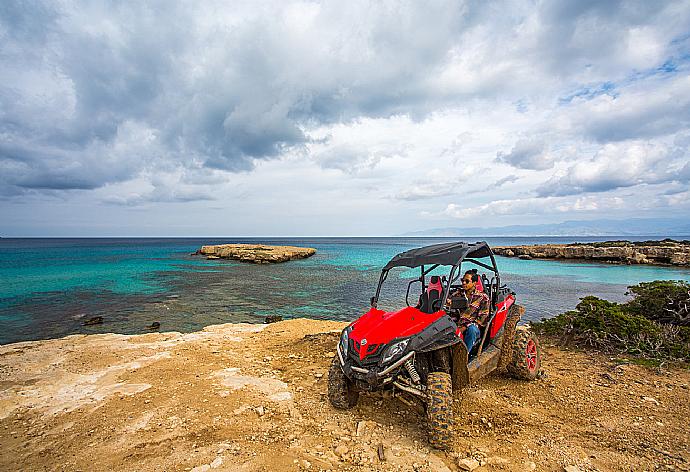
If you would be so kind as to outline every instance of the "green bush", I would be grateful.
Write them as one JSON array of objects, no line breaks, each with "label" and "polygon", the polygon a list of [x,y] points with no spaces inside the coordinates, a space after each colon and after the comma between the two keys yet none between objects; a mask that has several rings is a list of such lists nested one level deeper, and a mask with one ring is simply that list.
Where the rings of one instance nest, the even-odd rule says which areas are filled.
[{"label": "green bush", "polygon": [[[584,347],[590,347],[607,352],[623,352],[649,358],[690,360],[690,326],[687,326],[687,310],[690,287],[686,282],[664,281],[657,281],[628,287],[634,299],[626,303],[620,304],[590,296],[583,298],[574,310],[563,313],[551,319],[544,319],[538,323],[533,323],[533,327],[537,332],[548,335],[558,337],[563,344],[573,344]],[[686,311],[683,319],[683,306]]]},{"label": "green bush", "polygon": [[673,324],[683,326],[690,326],[690,284],[683,281],[654,281],[646,283],[641,283],[635,286],[628,287],[628,294],[632,294],[634,298],[624,305],[626,311],[666,324]]}]

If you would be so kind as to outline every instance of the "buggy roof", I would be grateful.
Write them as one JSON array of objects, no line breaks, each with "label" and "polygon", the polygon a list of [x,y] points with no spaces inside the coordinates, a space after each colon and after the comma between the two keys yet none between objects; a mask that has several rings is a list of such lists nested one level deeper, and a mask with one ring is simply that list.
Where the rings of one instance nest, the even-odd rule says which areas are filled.
[{"label": "buggy roof", "polygon": [[445,265],[455,265],[463,259],[467,257],[472,258],[480,258],[492,256],[491,250],[486,242],[466,243],[468,242],[454,242],[437,244],[409,250],[401,253],[392,258],[384,267],[383,270],[388,270],[394,267],[403,266],[412,268],[424,265],[434,264]]}]

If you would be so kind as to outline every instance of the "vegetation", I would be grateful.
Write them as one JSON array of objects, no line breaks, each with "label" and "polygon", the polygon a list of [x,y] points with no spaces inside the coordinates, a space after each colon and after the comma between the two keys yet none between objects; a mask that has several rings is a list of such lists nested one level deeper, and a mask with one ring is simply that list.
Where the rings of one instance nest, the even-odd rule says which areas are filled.
[{"label": "vegetation", "polygon": [[620,304],[590,296],[583,298],[574,310],[563,313],[553,318],[533,324],[533,328],[539,333],[558,337],[564,345],[572,344],[583,347],[589,347],[606,352],[628,353],[645,358],[690,361],[690,284],[683,281],[654,281],[629,287],[629,292],[633,297],[629,302]]}]

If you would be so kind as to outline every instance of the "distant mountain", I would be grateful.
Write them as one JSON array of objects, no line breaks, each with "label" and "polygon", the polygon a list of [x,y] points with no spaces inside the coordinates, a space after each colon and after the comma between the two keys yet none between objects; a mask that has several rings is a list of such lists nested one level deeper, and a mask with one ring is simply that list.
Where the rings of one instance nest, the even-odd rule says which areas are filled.
[{"label": "distant mountain", "polygon": [[674,219],[639,218],[623,220],[612,220],[606,219],[582,221],[566,221],[561,223],[532,225],[517,225],[498,227],[476,227],[460,228],[456,227],[436,228],[406,233],[402,236],[446,236],[450,237],[461,236],[501,237],[506,236],[628,236],[685,237],[690,236],[690,222],[686,220]]}]

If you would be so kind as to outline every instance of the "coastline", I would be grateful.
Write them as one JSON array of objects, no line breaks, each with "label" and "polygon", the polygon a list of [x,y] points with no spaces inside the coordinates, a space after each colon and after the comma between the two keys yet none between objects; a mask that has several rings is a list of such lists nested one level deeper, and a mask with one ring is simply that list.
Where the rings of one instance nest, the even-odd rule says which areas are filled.
[{"label": "coastline", "polygon": [[634,242],[628,241],[606,241],[594,243],[550,244],[499,246],[493,248],[495,254],[507,257],[515,257],[526,260],[533,259],[551,259],[580,260],[592,262],[619,264],[642,264],[663,266],[690,267],[690,242],[686,241],[661,240],[657,241]]},{"label": "coastline", "polygon": [[[458,401],[455,446],[449,454],[428,449],[421,413],[397,401],[364,394],[360,406],[346,413],[332,409],[326,398],[326,376],[343,322],[298,319],[265,325],[233,324],[216,325],[188,334],[169,332],[134,335],[76,335],[50,340],[1,345],[0,443],[6,452],[0,459],[0,469],[165,470],[412,470],[456,471],[458,458],[477,457],[486,462],[482,470],[557,470],[572,464],[583,470],[651,470],[666,463],[684,467],[690,459],[690,446],[685,432],[690,406],[677,398],[687,397],[690,371],[677,369],[654,371],[599,355],[561,349],[545,343],[544,378],[530,384],[495,375],[464,391]],[[376,451],[382,443],[386,460],[381,463]]]}]

